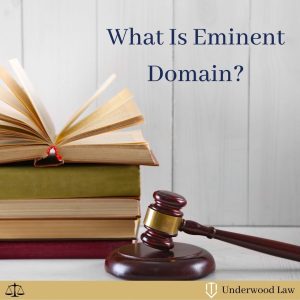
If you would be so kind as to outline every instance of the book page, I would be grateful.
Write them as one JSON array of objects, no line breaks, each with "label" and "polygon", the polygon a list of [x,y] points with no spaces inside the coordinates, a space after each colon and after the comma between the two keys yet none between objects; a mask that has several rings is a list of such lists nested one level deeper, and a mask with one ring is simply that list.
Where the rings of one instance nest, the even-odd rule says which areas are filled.
[{"label": "book page", "polygon": [[[10,148],[8,149],[12,149],[11,146],[15,147],[14,148],[18,147],[34,145],[41,145],[41,143],[40,141],[36,141],[19,138],[11,138],[5,137],[1,138],[0,139],[0,149],[2,149],[8,147]],[[0,159],[0,164],[1,162],[1,157]],[[13,150],[8,150],[11,151]]]},{"label": "book page", "polygon": [[73,115],[61,131],[58,136],[58,137],[72,125],[74,124],[74,123],[95,100],[99,98],[102,93],[109,87],[111,83],[115,80],[116,76],[115,74],[112,74],[99,88],[94,95],[85,102]]},{"label": "book page", "polygon": [[123,131],[111,132],[94,136],[93,136],[67,143],[64,145],[109,145],[130,144],[141,144],[146,143],[141,131],[139,130],[135,130],[133,131]]},{"label": "book page", "polygon": [[12,201],[8,199],[1,199],[0,204],[0,219],[39,219],[43,218],[52,219],[58,219],[65,218],[63,219],[88,218],[88,219],[95,218],[105,218],[120,219],[124,218],[129,219],[129,218],[134,219],[140,216],[139,200],[130,198],[129,197],[115,198],[108,197],[106,198],[85,198],[83,202],[81,198],[75,198],[57,199],[53,198],[49,199],[19,199]]},{"label": "book page", "polygon": [[38,117],[41,122],[43,127],[51,141],[54,143],[55,137],[55,129],[51,119],[47,111],[34,90],[34,89],[24,70],[17,60],[15,59],[9,61],[13,69],[21,83],[25,91],[28,96],[35,111]]},{"label": "book page", "polygon": [[60,140],[57,140],[57,143],[61,143],[94,135],[127,127],[143,122],[143,117],[140,112],[137,106],[133,100],[133,96],[131,92],[125,89],[119,93],[99,108],[94,112],[89,115],[76,124],[71,127],[62,135]]},{"label": "book page", "polygon": [[0,139],[2,139],[4,137],[11,137],[29,139],[35,141],[37,140],[41,143],[45,143],[45,141],[39,136],[38,136],[34,133],[30,132],[30,131],[20,127],[21,126],[13,126],[9,123],[8,122],[0,121]]},{"label": "book page", "polygon": [[58,146],[58,150],[60,154],[63,158],[66,163],[85,163],[83,162],[92,163],[124,164],[141,165],[152,165],[150,166],[159,165],[149,148],[148,143],[138,143],[136,144],[122,144],[114,145],[96,144],[92,145],[68,144]]},{"label": "book page", "polygon": [[0,120],[0,125],[7,126],[11,126],[17,129],[22,129],[27,131],[31,133],[37,135],[35,136],[40,136],[37,132],[30,127],[26,125],[22,125],[22,126],[16,123],[13,123]]},{"label": "book page", "polygon": [[[29,117],[32,121],[34,123],[42,130],[44,130],[44,129],[40,121],[30,100],[27,95],[24,91],[15,80],[5,69],[0,66],[0,79],[5,83],[8,88],[12,93],[22,104],[26,109],[30,117]],[[13,107],[14,106],[10,104],[10,106],[12,106]],[[5,102],[7,101],[1,100]]]},{"label": "book page", "polygon": [[29,118],[31,118],[31,114],[30,113],[19,99],[14,96],[11,92],[0,86],[0,100],[4,102],[21,113]]},{"label": "book page", "polygon": [[3,130],[0,126],[0,133],[1,137],[0,139],[5,138],[18,139],[18,138],[35,141],[39,141],[40,143],[44,142],[42,141],[36,137],[29,134],[25,132],[22,132],[10,131],[6,129]]},{"label": "book page", "polygon": [[65,130],[59,135],[58,140],[62,139],[66,136],[75,132],[76,131],[81,130],[96,120],[97,120],[102,117],[103,117],[104,114],[116,109],[116,107],[120,106],[130,98],[134,98],[131,92],[126,89],[124,89],[116,95],[99,107],[93,112],[81,120]]},{"label": "book page", "polygon": [[142,123],[144,120],[142,116],[137,116],[133,115],[132,117],[128,118],[128,115],[125,116],[127,117],[122,119],[117,115],[113,115],[109,118],[103,119],[100,123],[100,121],[92,126],[85,128],[81,131],[76,132],[73,134],[66,137],[62,142],[63,143],[81,139],[88,137],[97,135],[113,131],[118,130]]},{"label": "book page", "polygon": [[26,129],[26,128],[30,127],[30,128],[41,136],[44,137],[43,133],[36,125],[33,121],[24,115],[5,103],[0,101],[0,120],[3,121],[10,123],[13,125],[17,125],[22,127]]},{"label": "book page", "polygon": [[0,149],[0,163],[5,163],[16,162],[21,161],[32,160],[38,157],[42,157],[46,152],[48,148],[48,145],[32,145],[32,141],[29,145],[22,145],[12,144],[11,146],[7,145],[1,146]]}]

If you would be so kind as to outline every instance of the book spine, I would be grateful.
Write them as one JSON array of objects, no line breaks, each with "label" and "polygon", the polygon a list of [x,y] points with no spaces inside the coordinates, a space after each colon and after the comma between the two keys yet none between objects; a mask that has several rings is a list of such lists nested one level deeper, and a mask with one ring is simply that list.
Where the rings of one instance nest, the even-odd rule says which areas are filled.
[{"label": "book spine", "polygon": [[72,241],[0,241],[0,259],[103,259],[114,249],[126,245],[131,244],[133,240],[95,240],[85,241],[76,240]]},{"label": "book spine", "polygon": [[0,168],[0,199],[34,199],[57,198],[81,198],[104,197],[140,197],[140,177],[139,166],[103,165],[92,164],[90,165],[66,165],[58,167],[39,168],[35,168],[31,166],[4,166]]}]

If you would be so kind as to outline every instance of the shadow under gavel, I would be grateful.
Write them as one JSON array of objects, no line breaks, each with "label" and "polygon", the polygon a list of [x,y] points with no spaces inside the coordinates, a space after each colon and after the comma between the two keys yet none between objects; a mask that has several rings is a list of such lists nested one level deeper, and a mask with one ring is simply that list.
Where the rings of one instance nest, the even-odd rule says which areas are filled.
[{"label": "shadow under gavel", "polygon": [[300,246],[258,237],[220,230],[213,227],[207,227],[190,220],[184,220],[182,211],[181,210],[187,203],[186,199],[180,195],[166,191],[156,191],[153,195],[155,203],[149,205],[144,221],[144,225],[147,230],[140,236],[143,243],[153,248],[167,251],[174,248],[173,237],[177,236],[178,231],[182,231],[188,234],[205,236],[210,239],[217,239],[232,244],[268,254],[275,256],[297,261],[300,261]]}]

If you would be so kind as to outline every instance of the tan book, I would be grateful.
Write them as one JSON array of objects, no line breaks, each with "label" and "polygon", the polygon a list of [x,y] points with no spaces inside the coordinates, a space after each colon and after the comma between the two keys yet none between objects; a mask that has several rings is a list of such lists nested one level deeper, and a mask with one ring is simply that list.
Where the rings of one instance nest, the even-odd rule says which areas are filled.
[{"label": "tan book", "polygon": [[138,199],[128,198],[77,198],[75,199],[24,199],[10,200],[2,199],[0,202],[0,219],[63,219],[83,219],[87,218],[92,219],[135,219],[140,217],[140,202]]},{"label": "tan book", "polygon": [[136,238],[139,223],[139,219],[61,219],[50,220],[46,219],[14,220],[10,219],[6,220],[1,219],[0,222],[0,240],[45,239],[122,239],[132,239]]},{"label": "tan book", "polygon": [[152,153],[140,130],[122,130],[143,123],[143,117],[133,98],[132,93],[127,89],[122,90],[102,105],[86,116],[82,116],[87,109],[106,89],[114,79],[114,74],[104,82],[92,97],[85,102],[70,118],[62,130],[56,134],[53,122],[33,88],[31,83],[22,67],[16,59],[9,61],[19,83],[4,69],[0,66],[0,77],[5,86],[0,86],[0,163],[5,163],[26,160],[37,160],[47,157],[53,150],[58,159],[67,162],[81,162],[147,165],[158,165]]}]

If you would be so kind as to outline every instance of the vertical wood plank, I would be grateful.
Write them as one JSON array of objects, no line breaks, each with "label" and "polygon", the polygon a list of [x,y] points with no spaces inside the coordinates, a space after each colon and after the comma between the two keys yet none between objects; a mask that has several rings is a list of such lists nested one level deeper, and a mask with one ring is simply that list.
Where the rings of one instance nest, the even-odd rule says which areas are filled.
[{"label": "vertical wood plank", "polygon": [[172,26],[172,1],[162,1],[158,0],[152,1],[140,0],[128,1],[111,0],[113,1],[98,1],[98,26],[97,30],[98,38],[98,71],[99,83],[106,78],[112,73],[116,73],[118,77],[115,86],[111,89],[115,92],[119,89],[126,86],[134,92],[136,101],[145,117],[145,124],[143,128],[144,135],[149,142],[160,163],[159,168],[153,167],[142,167],[142,213],[145,213],[145,208],[152,200],[152,195],[153,191],[160,188],[167,189],[171,189],[172,133],[172,85],[165,82],[148,82],[148,73],[147,66],[150,64],[156,64],[168,67],[172,66],[172,49],[169,45],[157,46],[140,46],[112,45],[106,30],[108,28],[125,28],[132,27],[139,32],[151,32],[159,30],[166,31]]},{"label": "vertical wood plank", "polygon": [[23,5],[24,13],[24,60],[25,68],[37,89],[43,101],[55,123],[57,130],[61,128],[73,112],[76,109],[90,96],[95,92],[96,88],[96,1],[72,0],[56,0],[52,1],[44,0],[26,0]]},{"label": "vertical wood plank", "polygon": [[8,68],[8,60],[12,58],[18,58],[21,62],[22,56],[22,48],[21,11],[21,0],[4,0],[0,2],[0,37],[1,41],[0,54],[0,64]]},{"label": "vertical wood plank", "polygon": [[251,28],[252,32],[260,31],[271,32],[281,30],[286,33],[286,45],[280,46],[251,47],[251,99],[250,106],[251,110],[250,129],[250,183],[249,208],[250,224],[260,225],[300,225],[299,211],[300,207],[299,197],[300,193],[300,163],[299,159],[300,147],[300,137],[299,133],[300,125],[300,95],[299,84],[300,62],[299,58],[300,48],[300,19],[295,15],[300,9],[300,3],[296,1],[258,1],[254,0],[252,4],[252,17]]},{"label": "vertical wood plank", "polygon": [[[248,77],[248,48],[231,46],[201,46],[188,45],[175,47],[175,69],[211,69],[213,64],[221,68],[232,67],[238,64],[244,66],[244,70],[241,76],[241,81],[207,83],[195,82],[176,82],[174,86],[175,99],[174,114],[174,190],[186,196],[188,203],[185,213],[189,217],[204,223],[228,225],[238,224],[242,225],[247,224],[247,167]],[[186,2],[177,0],[175,8],[175,27],[182,31],[186,32],[192,37],[192,28],[206,28],[207,32],[228,32],[231,27],[240,32],[249,32],[249,1],[232,0],[228,1],[192,1]]]}]

